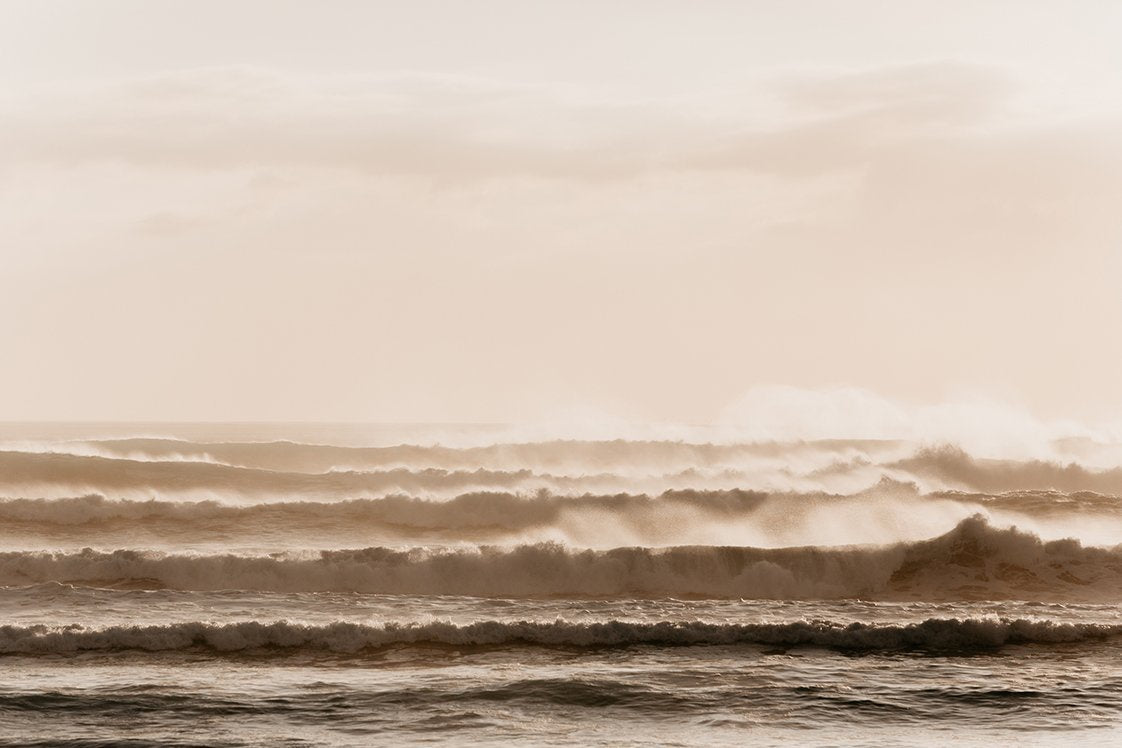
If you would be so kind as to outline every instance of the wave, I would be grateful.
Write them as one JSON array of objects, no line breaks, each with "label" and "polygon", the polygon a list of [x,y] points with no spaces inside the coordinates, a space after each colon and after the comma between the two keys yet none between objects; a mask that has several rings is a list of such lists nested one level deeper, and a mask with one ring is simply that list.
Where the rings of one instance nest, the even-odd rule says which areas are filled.
[{"label": "wave", "polygon": [[563,477],[535,474],[532,470],[494,471],[479,468],[469,471],[450,471],[437,468],[414,470],[404,468],[374,472],[334,471],[316,474],[285,472],[204,462],[160,462],[57,453],[15,452],[0,452],[0,483],[11,486],[71,486],[103,491],[161,491],[174,492],[209,491],[281,497],[292,494],[340,496],[352,496],[369,493],[461,490],[466,487],[487,487],[502,488],[536,484],[565,487],[577,483]]},{"label": "wave", "polygon": [[1028,523],[1044,537],[1065,537],[1084,524],[1080,537],[1111,542],[1119,526],[1122,503],[1115,497],[1089,493],[1022,492],[999,495],[940,493],[923,496],[914,485],[885,481],[873,489],[852,496],[748,491],[671,490],[655,495],[625,493],[565,495],[542,490],[528,495],[510,492],[467,492],[443,501],[400,495],[331,501],[277,501],[233,504],[214,501],[114,500],[99,494],[65,498],[0,500],[0,534],[9,537],[43,537],[91,544],[140,533],[151,541],[203,541],[216,538],[252,540],[273,537],[363,540],[498,542],[552,540],[582,547],[605,548],[622,545],[663,546],[688,544],[778,546],[877,543],[928,538],[975,514],[984,513],[991,522],[1003,525]]},{"label": "wave", "polygon": [[644,646],[751,645],[788,648],[806,647],[861,651],[986,651],[1009,645],[1046,645],[1104,641],[1122,636],[1122,624],[1071,623],[1023,619],[934,619],[904,624],[839,623],[824,621],[769,623],[653,622],[484,621],[459,625],[448,622],[364,624],[345,622],[315,625],[278,621],[217,624],[198,622],[140,626],[115,626],[88,629],[81,626],[0,626],[0,654],[45,654],[90,651],[116,652],[133,650],[160,652],[200,649],[223,653],[262,650],[301,651],[314,650],[349,653],[413,645],[440,645],[458,647],[499,647],[516,645],[589,648]]},{"label": "wave", "polygon": [[735,491],[669,491],[654,497],[641,494],[583,495],[569,496],[540,491],[528,496],[509,492],[469,492],[447,500],[436,501],[398,494],[381,497],[326,502],[298,501],[235,505],[213,501],[113,500],[99,494],[57,499],[0,499],[0,519],[13,523],[88,526],[115,522],[172,521],[181,529],[197,524],[213,528],[219,523],[251,529],[271,524],[300,528],[310,523],[345,526],[360,522],[415,529],[453,530],[488,529],[519,530],[556,523],[565,512],[593,510],[634,518],[645,512],[679,506],[694,511],[706,511],[725,519],[740,517],[764,504],[769,495],[761,492]]},{"label": "wave", "polygon": [[790,470],[751,471],[729,469],[712,471],[689,468],[675,473],[621,474],[585,472],[573,475],[542,473],[525,467],[509,470],[494,470],[482,467],[460,470],[426,467],[362,471],[334,469],[321,473],[290,472],[209,462],[141,460],[50,452],[0,452],[0,485],[12,490],[46,493],[46,489],[81,490],[118,495],[180,495],[208,493],[218,496],[341,498],[401,492],[437,496],[468,490],[548,490],[571,493],[612,490],[652,491],[692,487],[732,488],[747,483],[772,484],[778,475],[784,483],[792,483],[794,478]]},{"label": "wave", "polygon": [[1023,461],[976,458],[955,446],[919,447],[901,442],[848,441],[742,444],[695,444],[679,442],[548,442],[461,448],[437,446],[345,447],[278,442],[256,443],[200,443],[161,439],[125,439],[100,442],[64,443],[22,451],[0,451],[0,486],[62,486],[102,493],[210,491],[272,496],[309,495],[343,498],[397,491],[441,494],[469,490],[524,490],[538,488],[571,492],[605,491],[656,492],[673,488],[725,489],[849,493],[877,484],[882,478],[915,483],[927,491],[952,490],[994,493],[1028,490],[1122,494],[1122,467],[1092,468],[1075,462]]},{"label": "wave", "polygon": [[264,442],[200,442],[155,438],[130,438],[51,445],[58,451],[75,450],[109,457],[160,460],[200,459],[229,465],[286,471],[315,473],[338,469],[438,468],[448,470],[472,470],[482,467],[493,470],[529,469],[552,472],[610,472],[638,468],[657,468],[663,471],[736,465],[752,459],[789,457],[800,454],[852,457],[860,455],[895,454],[900,450],[898,442],[867,440],[825,440],[806,442],[694,443],[677,441],[589,440],[557,440],[462,447],[410,444],[370,447],[299,443],[287,440]]},{"label": "wave", "polygon": [[[0,451],[0,490],[45,493],[85,491],[128,497],[208,492],[218,496],[345,498],[400,492],[441,496],[468,490],[548,490],[573,494],[592,492],[655,492],[691,488],[710,490],[750,487],[763,490],[824,490],[850,492],[875,484],[885,473],[863,453],[822,448],[780,456],[747,456],[754,451],[765,453],[777,446],[757,449],[727,447],[728,455],[741,454],[740,458],[727,461],[704,458],[708,445],[663,445],[666,459],[628,464],[596,457],[600,450],[630,452],[645,445],[626,443],[582,443],[579,450],[564,457],[571,444],[559,448],[563,458],[544,468],[539,460],[517,461],[525,445],[506,445],[483,451],[512,452],[494,464],[476,450],[400,447],[384,449],[457,454],[456,467],[432,467],[407,459],[410,464],[366,465],[340,460],[336,452],[358,448],[319,447],[333,458],[315,466],[302,459],[266,461],[268,467],[243,465],[212,460],[190,460],[191,452],[156,453],[139,451],[131,443],[124,456],[67,445],[54,445],[60,451],[50,451],[42,445],[20,451]],[[530,453],[547,455],[555,445],[534,445]]]},{"label": "wave", "polygon": [[553,542],[512,547],[486,546],[399,549],[382,547],[255,556],[170,554],[136,550],[61,552],[24,551],[0,553],[0,585],[13,586],[56,581],[75,585],[192,590],[242,589],[295,592],[323,591],[489,597],[838,599],[917,600],[933,601],[972,600],[1113,601],[1122,599],[1122,550],[1085,547],[1075,540],[1042,541],[1039,537],[1013,529],[994,529],[980,517],[971,517],[943,536],[929,540],[870,547],[753,548],[688,546],[654,549],[575,550]]},{"label": "wave", "polygon": [[1101,515],[1116,515],[1122,512],[1122,501],[1118,496],[1090,491],[1077,491],[1068,493],[1054,490],[1018,490],[992,494],[956,491],[941,491],[930,494],[930,497],[964,502],[986,507],[992,507],[1012,510],[1031,515],[1052,515],[1074,513],[1091,513]]},{"label": "wave", "polygon": [[1119,495],[1122,491],[1122,468],[1094,471],[1073,462],[1065,464],[1038,460],[1018,461],[975,458],[959,448],[950,445],[938,448],[923,448],[910,457],[891,463],[888,467],[902,469],[920,479],[933,479],[949,486],[985,492],[1001,492],[1048,489],[1064,492],[1093,492]]}]

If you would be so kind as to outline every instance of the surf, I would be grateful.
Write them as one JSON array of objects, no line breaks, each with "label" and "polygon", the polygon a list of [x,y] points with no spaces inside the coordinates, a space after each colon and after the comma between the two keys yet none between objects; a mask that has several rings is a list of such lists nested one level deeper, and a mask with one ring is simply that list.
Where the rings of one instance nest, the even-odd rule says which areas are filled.
[{"label": "surf", "polygon": [[22,585],[53,581],[93,586],[130,586],[190,590],[234,589],[300,592],[328,591],[493,597],[653,598],[670,597],[775,599],[981,600],[1122,600],[1122,548],[1087,547],[1075,540],[1046,541],[1020,530],[994,528],[981,517],[970,517],[936,539],[882,545],[772,548],[689,546],[661,548],[624,547],[607,550],[574,549],[554,542],[509,547],[487,545],[396,548],[390,547],[294,552],[285,548],[266,555],[168,553],[130,549],[74,552],[14,551],[0,553],[0,585]]}]

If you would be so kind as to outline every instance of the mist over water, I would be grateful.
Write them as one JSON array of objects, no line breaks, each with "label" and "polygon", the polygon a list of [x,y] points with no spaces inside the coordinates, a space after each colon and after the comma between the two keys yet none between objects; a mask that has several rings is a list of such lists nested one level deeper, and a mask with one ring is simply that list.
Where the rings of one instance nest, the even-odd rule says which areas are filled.
[{"label": "mist over water", "polygon": [[[786,729],[816,729],[841,739],[840,724],[888,740],[929,740],[928,730],[955,730],[978,742],[1010,730],[1070,730],[1078,708],[1080,740],[1105,738],[1122,714],[1122,620],[1121,469],[1117,445],[1100,435],[1040,434],[1043,441],[982,447],[865,430],[858,437],[749,439],[725,427],[650,428],[623,436],[485,427],[333,427],[220,425],[4,426],[0,448],[0,599],[0,655],[20,678],[0,694],[9,716],[48,702],[107,725],[118,709],[148,709],[154,717],[136,728],[139,739],[165,740],[188,716],[167,706],[180,698],[219,736],[232,729],[232,716],[270,702],[289,705],[272,717],[230,732],[266,742],[296,732],[312,743],[359,743],[379,736],[406,739],[423,721],[468,742],[494,740],[499,725],[525,741],[545,740],[534,721],[613,715],[598,731],[567,727],[568,741],[614,740],[635,715],[647,715],[669,735],[689,723],[712,743],[737,742],[737,730],[767,722],[767,740],[785,740]],[[187,666],[212,673],[213,685],[188,681],[112,692],[105,667],[140,684]],[[256,691],[238,693],[220,686],[249,667],[268,669]],[[853,672],[884,667],[896,673],[860,681]],[[927,657],[935,686],[908,663]],[[50,686],[63,667],[72,679],[62,691]],[[79,735],[78,723],[62,722],[57,735]]]}]

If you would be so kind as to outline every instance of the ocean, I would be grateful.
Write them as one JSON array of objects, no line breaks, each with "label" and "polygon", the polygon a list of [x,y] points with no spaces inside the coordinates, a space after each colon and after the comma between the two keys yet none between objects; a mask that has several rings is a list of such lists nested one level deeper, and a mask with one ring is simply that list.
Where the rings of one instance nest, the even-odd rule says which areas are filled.
[{"label": "ocean", "polygon": [[1111,745],[1122,743],[1122,448],[1085,439],[1053,441],[1044,452],[994,456],[952,445],[879,440],[748,442],[705,428],[579,440],[501,426],[254,424],[6,424],[0,428],[0,737],[5,745],[358,746],[375,744],[714,745]]}]

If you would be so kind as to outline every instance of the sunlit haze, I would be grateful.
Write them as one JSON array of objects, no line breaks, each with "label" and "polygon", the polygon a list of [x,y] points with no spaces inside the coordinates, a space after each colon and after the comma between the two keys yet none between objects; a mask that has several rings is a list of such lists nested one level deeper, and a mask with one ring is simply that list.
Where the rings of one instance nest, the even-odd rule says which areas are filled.
[{"label": "sunlit haze", "polygon": [[1113,2],[889,2],[711,3],[9,2],[0,25],[0,341],[0,410],[8,420],[255,420],[513,422],[548,420],[577,409],[634,422],[715,423],[754,387],[861,388],[910,407],[981,398],[1044,419],[1104,424],[1121,419],[1122,227],[1116,213],[1122,194],[1122,6]]}]

